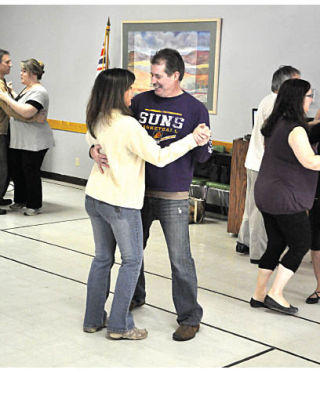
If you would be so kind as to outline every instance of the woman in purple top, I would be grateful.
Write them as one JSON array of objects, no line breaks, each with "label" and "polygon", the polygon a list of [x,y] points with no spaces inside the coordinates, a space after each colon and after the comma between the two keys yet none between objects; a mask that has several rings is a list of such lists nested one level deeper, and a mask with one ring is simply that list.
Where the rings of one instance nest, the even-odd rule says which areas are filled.
[{"label": "woman in purple top", "polygon": [[[256,289],[250,303],[251,307],[266,307],[289,314],[294,314],[299,310],[287,302],[283,295],[283,291],[287,283],[299,266],[304,256],[310,248],[311,234],[307,211],[312,207],[316,189],[318,173],[320,169],[320,156],[316,155],[309,142],[307,131],[306,115],[313,98],[309,82],[299,79],[291,79],[284,82],[280,89],[272,112],[262,129],[262,133],[265,137],[265,151],[257,180],[255,186],[255,196],[256,204],[263,216],[268,239],[266,251],[260,260]],[[267,295],[267,284],[275,267],[279,267],[271,288]],[[284,256],[279,260],[286,248],[288,248]]]}]

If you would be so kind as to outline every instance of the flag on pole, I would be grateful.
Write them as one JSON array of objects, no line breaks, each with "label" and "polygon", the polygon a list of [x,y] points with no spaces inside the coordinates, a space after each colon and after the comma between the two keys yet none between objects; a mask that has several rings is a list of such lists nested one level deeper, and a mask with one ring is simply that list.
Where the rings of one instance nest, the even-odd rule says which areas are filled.
[{"label": "flag on pole", "polygon": [[108,16],[108,20],[105,32],[105,35],[103,44],[98,64],[97,69],[98,74],[100,71],[105,70],[109,68],[109,44],[110,28],[111,24],[110,23],[110,19]]}]

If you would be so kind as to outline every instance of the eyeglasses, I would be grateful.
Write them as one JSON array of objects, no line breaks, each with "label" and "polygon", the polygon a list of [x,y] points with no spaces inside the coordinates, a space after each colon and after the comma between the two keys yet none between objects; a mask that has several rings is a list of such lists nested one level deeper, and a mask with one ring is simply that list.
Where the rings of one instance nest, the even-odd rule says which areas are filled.
[{"label": "eyeglasses", "polygon": [[308,94],[310,95],[305,95],[305,97],[313,98],[313,94]]}]

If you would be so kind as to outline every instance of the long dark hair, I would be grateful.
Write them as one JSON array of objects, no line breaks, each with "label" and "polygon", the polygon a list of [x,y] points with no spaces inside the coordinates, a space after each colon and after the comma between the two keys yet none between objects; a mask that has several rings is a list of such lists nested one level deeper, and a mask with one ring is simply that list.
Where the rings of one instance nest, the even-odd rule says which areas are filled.
[{"label": "long dark hair", "polygon": [[305,94],[310,90],[311,86],[309,82],[301,79],[289,79],[282,84],[279,90],[273,110],[271,114],[262,127],[261,132],[266,137],[270,136],[273,129],[279,118],[283,118],[287,121],[296,123],[304,128],[308,131],[306,116],[303,107]]},{"label": "long dark hair", "polygon": [[100,72],[95,81],[87,107],[86,124],[91,135],[95,138],[94,129],[99,118],[99,114],[102,113],[103,117],[107,123],[110,119],[112,114],[112,109],[119,109],[123,115],[132,115],[131,110],[126,105],[124,101],[124,94],[134,82],[135,76],[131,71],[124,69],[114,68],[112,69],[108,69]]}]

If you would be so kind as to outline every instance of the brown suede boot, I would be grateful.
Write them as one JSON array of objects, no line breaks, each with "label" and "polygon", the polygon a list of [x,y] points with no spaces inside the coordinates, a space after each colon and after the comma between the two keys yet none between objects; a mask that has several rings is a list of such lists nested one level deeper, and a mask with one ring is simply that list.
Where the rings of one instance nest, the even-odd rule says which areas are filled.
[{"label": "brown suede boot", "polygon": [[200,325],[193,326],[181,324],[173,334],[173,340],[180,341],[186,341],[191,339],[195,337],[196,333],[199,331]]}]

